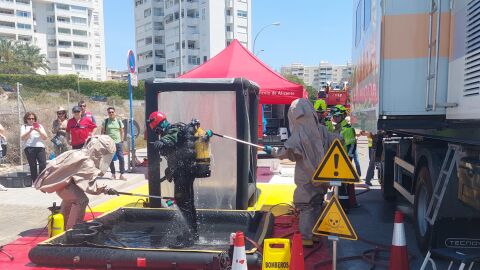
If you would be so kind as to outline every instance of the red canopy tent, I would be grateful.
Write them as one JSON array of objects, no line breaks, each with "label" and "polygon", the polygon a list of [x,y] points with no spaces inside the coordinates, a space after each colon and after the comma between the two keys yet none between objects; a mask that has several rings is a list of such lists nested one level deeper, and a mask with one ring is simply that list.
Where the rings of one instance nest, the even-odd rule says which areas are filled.
[{"label": "red canopy tent", "polygon": [[260,91],[260,104],[289,104],[294,100],[298,98],[307,97],[307,94],[302,85],[292,83],[270,68],[251,53],[237,40],[233,40],[229,46],[205,63],[181,76],[179,78],[231,78],[242,77],[255,82],[259,85]]}]

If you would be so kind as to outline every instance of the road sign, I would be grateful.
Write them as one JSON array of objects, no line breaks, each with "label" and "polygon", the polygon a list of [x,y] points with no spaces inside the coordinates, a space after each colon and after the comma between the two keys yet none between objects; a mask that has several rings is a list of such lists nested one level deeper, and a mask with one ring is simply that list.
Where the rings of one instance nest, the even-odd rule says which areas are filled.
[{"label": "road sign", "polygon": [[128,50],[127,57],[127,64],[128,70],[130,73],[134,73],[136,69],[135,62],[135,55],[133,51],[132,50]]},{"label": "road sign", "polygon": [[344,148],[340,140],[336,139],[332,144],[328,150],[326,154],[320,163],[312,178],[312,182],[325,182],[338,181],[346,183],[350,183],[359,182],[359,177],[355,169],[353,168],[352,163],[348,157]]},{"label": "road sign", "polygon": [[135,87],[138,87],[138,78],[137,73],[130,73],[131,79],[131,85]]},{"label": "road sign", "polygon": [[337,236],[337,237],[352,240],[358,240],[358,236],[350,223],[336,196],[333,196],[331,200],[327,206],[322,213],[312,231],[312,233],[316,235]]}]

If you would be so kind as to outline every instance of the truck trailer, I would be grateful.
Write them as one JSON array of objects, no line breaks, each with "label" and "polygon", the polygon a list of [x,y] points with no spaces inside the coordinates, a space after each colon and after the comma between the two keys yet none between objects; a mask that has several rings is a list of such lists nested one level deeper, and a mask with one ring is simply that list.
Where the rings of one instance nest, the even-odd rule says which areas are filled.
[{"label": "truck trailer", "polygon": [[352,61],[354,66],[352,81],[352,121],[358,129],[368,131],[375,135],[375,155],[379,163],[379,176],[384,198],[389,200],[402,196],[413,205],[413,217],[416,236],[419,247],[424,251],[433,247],[447,247],[480,248],[480,167],[480,0],[354,0],[353,17]]}]

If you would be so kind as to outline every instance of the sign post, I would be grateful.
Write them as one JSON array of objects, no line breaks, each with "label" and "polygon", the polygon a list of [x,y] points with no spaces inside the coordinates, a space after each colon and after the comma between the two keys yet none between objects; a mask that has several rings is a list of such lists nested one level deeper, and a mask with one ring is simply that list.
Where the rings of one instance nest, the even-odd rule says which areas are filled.
[{"label": "sign post", "polygon": [[332,269],[336,270],[337,262],[337,244],[340,238],[352,240],[357,240],[358,236],[349,221],[345,213],[338,200],[338,190],[343,183],[350,183],[359,182],[359,178],[358,174],[353,167],[340,140],[336,139],[330,147],[320,163],[312,178],[312,182],[317,183],[322,183],[327,182],[334,187],[334,194],[327,206],[322,213],[316,223],[312,231],[313,235],[323,235],[328,236],[328,240],[333,241],[332,249]]},{"label": "sign post", "polygon": [[135,72],[136,68],[135,63],[135,55],[133,51],[129,50],[127,54],[127,64],[129,73],[128,76],[129,103],[130,115],[129,126],[131,139],[130,143],[129,152],[130,152],[129,157],[129,164],[130,172],[132,172],[135,165],[136,158],[135,155],[135,139],[133,125],[133,121],[134,115],[132,103],[133,103],[132,77],[135,76]]}]

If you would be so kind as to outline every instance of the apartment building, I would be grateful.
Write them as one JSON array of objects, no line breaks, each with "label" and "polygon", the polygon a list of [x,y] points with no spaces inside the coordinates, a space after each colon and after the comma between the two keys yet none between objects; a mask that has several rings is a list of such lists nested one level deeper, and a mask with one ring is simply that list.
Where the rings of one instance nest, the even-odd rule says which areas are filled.
[{"label": "apartment building", "polygon": [[306,66],[300,63],[294,63],[289,66],[282,66],[281,69],[281,74],[290,75],[294,75],[303,80],[307,86],[313,86],[315,76],[318,72],[318,66]]},{"label": "apartment building", "polygon": [[342,65],[331,64],[325,61],[321,61],[318,66],[306,66],[300,63],[294,63],[290,65],[281,67],[281,74],[294,75],[298,77],[304,81],[306,85],[311,86],[318,90],[324,87],[329,83],[338,84],[342,86],[344,81],[349,81],[352,74],[352,65],[349,63]]},{"label": "apartment building", "polygon": [[312,86],[317,89],[320,89],[324,87],[329,83],[337,84],[342,88],[345,81],[349,81],[352,74],[352,65],[349,63],[342,65],[331,64],[325,61],[321,61],[318,67],[318,71],[315,75]]},{"label": "apartment building", "polygon": [[126,70],[118,71],[120,70],[107,69],[107,73],[106,78],[107,81],[113,80],[114,81],[128,81],[128,76],[129,72]]},{"label": "apartment building", "polygon": [[250,49],[251,39],[251,0],[133,0],[135,4],[136,48],[138,76],[140,80],[155,78],[174,78],[205,62],[228,46],[233,39],[237,39],[246,47]]},{"label": "apartment building", "polygon": [[106,80],[106,74],[104,31],[103,6],[103,0],[0,0],[0,38],[29,42],[39,47],[42,53],[46,55],[49,62],[49,74],[77,74],[81,77],[94,80]]}]

